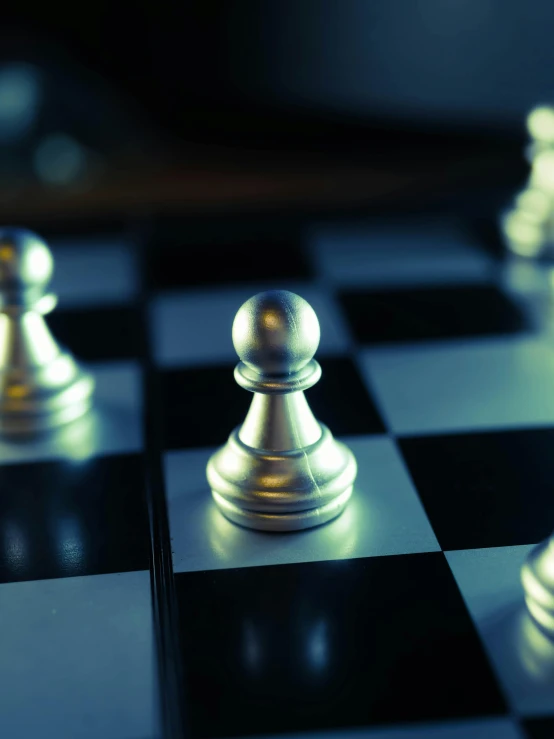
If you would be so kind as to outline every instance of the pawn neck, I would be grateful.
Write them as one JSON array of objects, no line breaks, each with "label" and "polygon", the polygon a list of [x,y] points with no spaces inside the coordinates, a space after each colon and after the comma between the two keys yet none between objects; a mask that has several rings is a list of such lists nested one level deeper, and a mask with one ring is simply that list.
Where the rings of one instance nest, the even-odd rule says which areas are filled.
[{"label": "pawn neck", "polygon": [[47,293],[41,288],[35,286],[24,290],[0,290],[0,313],[17,316],[30,312],[46,315],[51,312],[56,305],[57,301],[57,297],[52,293]]},{"label": "pawn neck", "polygon": [[255,393],[247,416],[239,432],[239,438],[246,445],[255,449],[276,452],[280,452],[296,450],[310,446],[319,440],[322,434],[322,428],[315,418],[302,391],[286,394],[275,394],[267,395],[259,393]]}]

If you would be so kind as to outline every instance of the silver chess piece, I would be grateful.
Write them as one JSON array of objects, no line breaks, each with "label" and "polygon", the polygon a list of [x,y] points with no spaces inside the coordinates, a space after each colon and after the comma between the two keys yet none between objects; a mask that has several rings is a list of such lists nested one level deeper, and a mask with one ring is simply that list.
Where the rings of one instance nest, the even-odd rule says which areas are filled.
[{"label": "silver chess piece", "polygon": [[530,140],[526,150],[526,157],[530,165],[530,172],[526,185],[516,196],[509,209],[502,213],[500,220],[501,230],[507,249],[518,257],[531,258],[545,256],[551,258],[554,253],[554,106],[541,105],[531,110],[527,118],[527,128]]},{"label": "silver chess piece", "polygon": [[320,331],[318,319],[311,306],[302,298],[288,291],[268,291],[254,296],[241,306],[235,318],[232,331],[233,342],[240,359],[234,373],[237,384],[255,394],[243,425],[232,431],[226,444],[212,455],[207,466],[207,476],[215,502],[227,518],[249,528],[273,531],[291,531],[313,527],[331,520],[341,513],[351,496],[357,468],[353,454],[345,445],[335,440],[328,428],[316,420],[303,393],[318,381],[321,375],[320,365],[313,358],[319,343]]},{"label": "silver chess piece", "polygon": [[554,638],[554,533],[549,538],[532,549],[527,558],[522,568],[521,576],[525,594],[525,598],[528,609],[535,622],[552,638]]},{"label": "silver chess piece", "polygon": [[31,231],[18,228],[0,228],[0,433],[8,436],[31,434],[48,430],[79,418],[89,409],[94,387],[93,378],[81,369],[70,354],[59,346],[51,334],[43,316],[52,310],[57,302],[55,296],[45,292],[53,271],[53,256],[43,240]]}]

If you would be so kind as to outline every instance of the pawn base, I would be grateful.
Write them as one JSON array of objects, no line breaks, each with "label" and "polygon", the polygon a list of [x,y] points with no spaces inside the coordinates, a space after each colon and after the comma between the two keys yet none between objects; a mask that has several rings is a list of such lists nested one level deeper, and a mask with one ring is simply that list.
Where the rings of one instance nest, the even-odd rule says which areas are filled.
[{"label": "pawn base", "polygon": [[23,378],[12,372],[0,372],[0,382],[2,386],[0,405],[0,435],[6,437],[21,437],[39,435],[72,422],[84,416],[90,409],[95,385],[93,377],[89,373],[82,371],[69,354],[62,354],[52,365],[40,367],[34,372],[28,371]]},{"label": "pawn base", "polygon": [[286,514],[266,514],[241,508],[222,497],[212,489],[212,495],[221,512],[231,521],[245,527],[258,530],[278,532],[297,531],[321,525],[330,521],[339,516],[345,508],[352,494],[353,486],[349,487],[342,496],[324,506],[305,511]]},{"label": "pawn base", "polygon": [[528,609],[535,622],[552,638],[554,638],[554,536],[535,547],[530,553],[522,569],[521,577],[525,593],[525,598]]},{"label": "pawn base", "polygon": [[239,428],[233,431],[226,444],[211,457],[207,467],[207,475],[214,500],[223,514],[233,522],[252,529],[280,532],[295,531],[320,525],[337,517],[345,508],[351,496],[357,468],[353,453],[343,444],[335,440],[327,428],[321,424],[322,435],[312,446],[283,452],[255,449],[244,444],[239,437]]}]

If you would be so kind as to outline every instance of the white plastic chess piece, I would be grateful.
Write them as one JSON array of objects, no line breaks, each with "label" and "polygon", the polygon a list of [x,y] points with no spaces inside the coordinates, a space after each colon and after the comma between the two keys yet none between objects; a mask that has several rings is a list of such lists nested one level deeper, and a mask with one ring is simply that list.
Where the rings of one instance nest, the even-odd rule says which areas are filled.
[{"label": "white plastic chess piece", "polygon": [[59,346],[50,332],[43,316],[55,306],[56,298],[45,292],[53,270],[52,254],[46,244],[33,232],[18,228],[1,228],[0,233],[0,433],[7,435],[32,434],[56,427],[79,418],[89,409],[94,387],[93,377],[81,370],[71,355]]},{"label": "white plastic chess piece", "polygon": [[235,370],[235,378],[239,385],[255,394],[243,426],[232,431],[226,444],[210,458],[207,468],[207,476],[215,502],[227,518],[249,528],[276,531],[290,531],[312,527],[333,519],[344,509],[351,495],[357,468],[353,454],[345,445],[335,440],[327,427],[317,421],[310,410],[303,391],[315,384],[321,376],[321,368],[313,358],[319,343],[320,331],[316,314],[308,303],[300,297],[287,291],[268,291],[254,296],[239,309],[233,325],[233,343],[241,360]]}]

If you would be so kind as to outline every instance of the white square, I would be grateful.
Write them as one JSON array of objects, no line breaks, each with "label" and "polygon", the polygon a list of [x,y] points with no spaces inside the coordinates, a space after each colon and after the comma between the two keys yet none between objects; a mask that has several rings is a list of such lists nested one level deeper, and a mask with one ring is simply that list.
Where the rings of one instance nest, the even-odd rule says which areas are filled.
[{"label": "white square", "polygon": [[51,736],[60,739],[126,739],[159,735],[156,702],[157,680],[149,571],[3,584],[0,588],[0,611],[2,615],[0,675],[0,736],[12,739]]},{"label": "white square", "polygon": [[64,308],[93,305],[113,305],[132,301],[137,294],[139,285],[136,254],[130,245],[122,238],[115,237],[111,239],[83,239],[78,241],[60,240],[53,241],[51,245],[54,259],[54,272],[50,288],[58,297],[60,306]]},{"label": "white square", "polygon": [[358,460],[358,475],[353,496],[345,511],[335,521],[307,531],[279,534],[248,530],[230,522],[221,514],[213,502],[206,479],[205,470],[212,449],[169,452],[165,455],[166,484],[174,566],[176,572],[353,558],[439,550],[439,546],[394,443],[386,437],[356,438],[346,440]]},{"label": "white square", "polygon": [[139,452],[143,447],[141,367],[137,362],[124,362],[95,364],[88,367],[95,377],[96,385],[92,411],[81,419],[35,438],[14,441],[0,440],[0,464],[37,461],[60,458],[81,459],[93,456]]},{"label": "white square", "polygon": [[544,636],[531,620],[524,606],[523,591],[520,579],[520,570],[527,554],[532,547],[526,545],[511,547],[453,551],[445,554],[498,678],[513,709],[522,716],[533,716],[554,713],[554,644]]},{"label": "white square", "polygon": [[[232,325],[237,311],[246,300],[265,289],[270,289],[267,285],[253,287],[213,290],[200,290],[159,294],[151,306],[151,332],[156,360],[161,367],[186,366],[239,361],[232,343]],[[302,296],[312,305],[319,319],[321,330],[320,353],[325,354],[343,353],[349,343],[349,333],[340,310],[331,295],[310,285],[296,284],[279,285],[279,289],[287,289]]]},{"label": "white square", "polygon": [[477,283],[490,280],[492,273],[492,260],[477,247],[458,224],[444,221],[431,222],[427,219],[384,224],[322,225],[313,228],[309,235],[314,264],[320,275],[341,286],[361,286],[367,288],[398,286],[436,285],[466,282]]},{"label": "white square", "polygon": [[364,350],[361,354],[361,369],[372,388],[389,427],[397,434],[418,434],[549,425],[554,422],[554,346],[548,341],[532,338],[489,338],[481,340],[454,341],[437,344],[422,344]]}]

